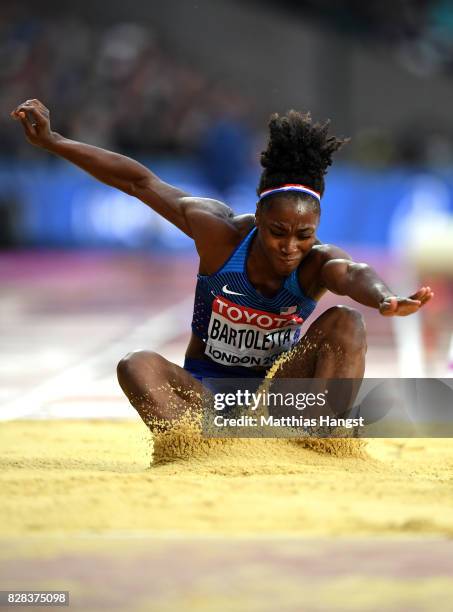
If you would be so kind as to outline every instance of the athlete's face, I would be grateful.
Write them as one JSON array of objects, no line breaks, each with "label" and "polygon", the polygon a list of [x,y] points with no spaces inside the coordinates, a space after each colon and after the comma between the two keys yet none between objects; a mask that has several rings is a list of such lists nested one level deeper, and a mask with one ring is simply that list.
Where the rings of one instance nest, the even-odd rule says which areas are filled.
[{"label": "athlete's face", "polygon": [[312,248],[316,240],[316,232],[319,222],[319,214],[310,203],[305,202],[300,198],[295,199],[291,197],[280,196],[274,198],[263,206],[259,203],[256,215],[256,224],[259,230],[257,238],[272,269],[278,274],[286,276],[299,266],[302,260]]}]

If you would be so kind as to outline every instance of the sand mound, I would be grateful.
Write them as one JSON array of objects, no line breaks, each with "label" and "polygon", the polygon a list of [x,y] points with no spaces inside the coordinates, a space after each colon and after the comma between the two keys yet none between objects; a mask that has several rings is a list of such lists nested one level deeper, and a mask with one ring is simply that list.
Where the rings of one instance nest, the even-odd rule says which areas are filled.
[{"label": "sand mound", "polygon": [[227,453],[232,445],[233,440],[229,439],[221,439],[207,438],[203,437],[201,429],[200,416],[188,412],[179,420],[174,422],[164,431],[154,433],[152,442],[153,446],[153,464],[157,465],[183,459],[208,457],[212,454]]},{"label": "sand mound", "polygon": [[334,455],[343,444],[342,440],[237,439],[233,440],[204,440],[173,432],[157,440],[156,465],[150,466],[149,430],[139,421],[20,421],[4,423],[0,429],[0,483],[2,494],[0,509],[0,533],[8,537],[20,535],[111,533],[138,532],[201,535],[264,535],[353,536],[425,534],[453,537],[451,472],[453,467],[453,444],[451,439],[369,440],[366,457]]},{"label": "sand mound", "polygon": [[271,459],[278,460],[301,460],[299,449],[305,449],[316,453],[339,457],[366,457],[364,441],[356,438],[318,438],[309,436],[298,438],[283,439],[269,438],[208,438],[203,435],[200,415],[187,412],[184,416],[165,430],[154,434],[152,442],[153,448],[153,465],[165,464],[175,461],[192,459],[197,460],[204,459],[208,461],[228,457],[228,463],[242,463],[244,468],[256,459],[263,461],[265,457],[268,464]]},{"label": "sand mound", "polygon": [[364,458],[368,456],[365,449],[366,443],[364,440],[355,438],[322,438],[308,437],[294,440],[295,443],[305,448],[321,454],[326,454],[341,457],[360,457]]},{"label": "sand mound", "polygon": [[[353,433],[351,429],[336,428],[328,432],[328,438],[300,431],[294,436],[275,438],[275,429],[260,426],[260,438],[237,438],[234,434],[229,438],[207,437],[203,433],[201,411],[209,408],[199,395],[190,391],[177,388],[178,395],[186,400],[190,407],[180,419],[173,421],[169,427],[162,427],[163,422],[155,423],[153,439],[153,465],[170,463],[174,461],[193,459],[198,460],[203,459],[208,460],[228,456],[228,463],[234,462],[234,457],[246,468],[254,458],[263,459],[263,454],[271,455],[275,461],[289,459],[288,452],[292,461],[300,461],[300,450],[304,449],[322,455],[338,457],[355,457],[366,458],[365,441],[351,437]],[[269,370],[258,391],[269,389],[272,380],[282,374],[282,368],[291,368],[294,355],[300,360],[307,351],[317,347],[307,341],[296,346],[293,350],[282,354]],[[264,406],[260,405],[254,413],[255,417],[269,414]],[[337,358],[342,358],[333,347],[326,347]]]}]

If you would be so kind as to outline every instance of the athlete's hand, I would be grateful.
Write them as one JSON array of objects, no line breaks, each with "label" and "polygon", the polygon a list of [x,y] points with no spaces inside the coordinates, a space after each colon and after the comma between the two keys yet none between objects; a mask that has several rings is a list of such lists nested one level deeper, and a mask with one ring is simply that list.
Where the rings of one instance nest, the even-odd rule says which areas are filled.
[{"label": "athlete's hand", "polygon": [[416,312],[434,296],[434,294],[429,286],[426,287],[422,287],[415,293],[407,298],[393,296],[385,298],[379,305],[379,311],[382,316],[406,316]]},{"label": "athlete's hand", "polygon": [[13,119],[20,121],[24,130],[27,140],[32,144],[39,147],[45,148],[49,147],[55,139],[55,133],[51,131],[50,122],[50,112],[38,99],[31,99],[17,106],[10,114]]}]

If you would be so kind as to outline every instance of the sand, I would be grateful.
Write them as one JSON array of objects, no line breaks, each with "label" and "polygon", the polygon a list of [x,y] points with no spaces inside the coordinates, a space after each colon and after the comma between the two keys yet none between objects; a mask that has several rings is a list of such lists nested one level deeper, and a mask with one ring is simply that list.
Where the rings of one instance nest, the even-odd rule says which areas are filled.
[{"label": "sand", "polygon": [[414,439],[370,440],[364,448],[349,439],[344,448],[338,447],[338,441],[327,441],[330,446],[309,448],[292,440],[271,439],[213,440],[199,444],[184,435],[156,444],[156,463],[152,463],[152,445],[148,429],[139,421],[18,421],[2,423],[0,429],[0,537],[91,533],[98,534],[126,533],[198,535],[271,535],[320,537],[394,535],[453,536],[453,439]]},{"label": "sand", "polygon": [[94,612],[104,609],[133,612],[183,610],[194,612],[217,610],[223,612],[291,610],[373,612],[378,609],[429,612],[441,602],[445,611],[452,596],[453,479],[453,439],[370,440],[364,445],[355,439],[299,442],[286,439],[201,440],[198,429],[184,426],[151,439],[148,429],[140,421],[34,421],[3,422],[0,427],[0,574],[3,589],[69,590],[72,610]]}]

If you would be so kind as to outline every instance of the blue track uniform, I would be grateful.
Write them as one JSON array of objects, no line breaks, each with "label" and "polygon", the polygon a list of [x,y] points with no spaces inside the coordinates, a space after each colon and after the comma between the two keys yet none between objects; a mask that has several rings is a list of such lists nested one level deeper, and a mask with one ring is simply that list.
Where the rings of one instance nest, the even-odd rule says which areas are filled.
[{"label": "blue track uniform", "polygon": [[184,366],[191,374],[200,380],[204,377],[262,377],[262,373],[251,368],[269,368],[281,354],[293,348],[300,339],[302,325],[316,307],[317,302],[303,293],[298,281],[298,270],[294,270],[286,279],[279,293],[271,298],[264,297],[254,289],[247,276],[246,263],[251,243],[257,229],[253,228],[243,240],[220,270],[211,275],[198,275],[192,324],[192,331],[205,342],[205,355],[210,361],[187,359]]}]

